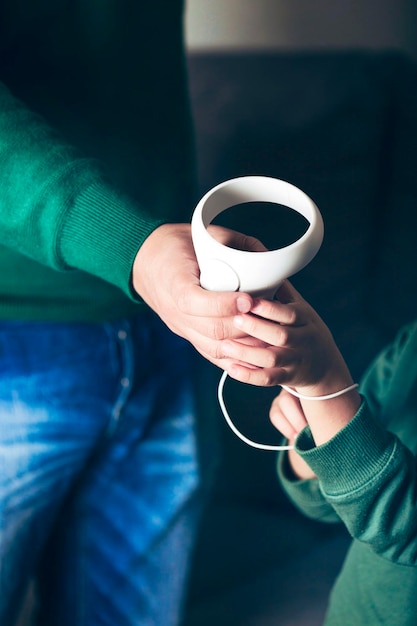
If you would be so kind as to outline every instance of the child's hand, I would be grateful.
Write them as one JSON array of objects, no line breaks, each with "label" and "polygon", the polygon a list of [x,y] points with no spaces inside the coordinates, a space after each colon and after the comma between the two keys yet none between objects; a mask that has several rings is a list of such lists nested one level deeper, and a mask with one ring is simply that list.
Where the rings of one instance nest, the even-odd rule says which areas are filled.
[{"label": "child's hand", "polygon": [[[302,408],[300,401],[283,389],[280,393],[273,401],[270,410],[270,420],[274,427],[282,433],[288,440],[290,445],[293,445],[297,436],[307,425],[307,420]],[[308,479],[315,478],[315,475],[305,461],[299,456],[295,450],[288,451],[289,464],[288,469],[290,468],[295,478],[302,479]]]},{"label": "child's hand", "polygon": [[292,443],[300,432],[307,426],[307,421],[305,416],[299,399],[282,389],[280,393],[275,398],[272,403],[270,410],[270,420],[274,427],[281,432],[283,436],[287,438]]},{"label": "child's hand", "polygon": [[[235,326],[246,336],[242,339],[227,339],[222,342],[223,355],[230,359],[227,369],[228,375],[243,382],[264,386],[283,385],[302,395],[300,402],[283,389],[271,408],[271,421],[291,442],[308,422],[317,446],[330,439],[352,419],[360,406],[361,398],[356,388],[352,388],[353,381],[348,368],[328,328],[315,311],[286,280],[277,295],[278,300],[272,301],[257,299],[249,312],[234,317]],[[306,478],[305,464],[295,451],[290,451],[291,465],[298,476]],[[343,390],[347,392],[329,399],[322,398]]]},{"label": "child's hand", "polygon": [[243,382],[263,386],[269,386],[283,384],[293,387],[298,391],[307,395],[326,395],[351,384],[350,374],[328,328],[315,311],[301,296],[289,282],[286,281],[277,293],[277,300],[272,301],[260,299],[256,300],[249,314],[236,315],[234,322],[237,328],[257,341],[257,345],[248,345],[235,340],[225,340],[222,345],[223,354],[234,361],[228,368],[229,375]]}]

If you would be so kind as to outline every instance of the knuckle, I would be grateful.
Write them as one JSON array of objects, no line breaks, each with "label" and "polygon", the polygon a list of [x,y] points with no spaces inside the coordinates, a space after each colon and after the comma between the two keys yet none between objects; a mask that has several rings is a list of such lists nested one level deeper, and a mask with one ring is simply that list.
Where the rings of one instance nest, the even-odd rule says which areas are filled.
[{"label": "knuckle", "polygon": [[295,307],[290,305],[289,304],[288,311],[288,318],[287,323],[290,325],[297,325],[298,321],[298,313]]},{"label": "knuckle", "polygon": [[277,352],[275,350],[267,349],[266,351],[264,367],[268,368],[273,368],[278,366],[279,364],[279,356]]},{"label": "knuckle", "polygon": [[229,336],[225,322],[220,318],[206,318],[202,323],[201,327],[200,325],[201,332],[206,338],[210,343],[216,342],[217,347],[216,349],[220,350],[221,346],[221,342]]},{"label": "knuckle", "polygon": [[221,319],[216,319],[211,321],[211,329],[210,333],[212,338],[218,341],[225,339],[227,335],[225,325],[223,320]]},{"label": "knuckle", "polygon": [[185,289],[176,294],[176,305],[178,309],[180,312],[185,314],[189,313],[190,309],[190,298],[188,293]]},{"label": "knuckle", "polygon": [[243,248],[244,250],[255,251],[261,251],[265,250],[265,247],[260,243],[258,239],[252,236],[245,235],[243,239]]},{"label": "knuckle", "polygon": [[222,352],[221,345],[220,343],[216,342],[211,342],[210,346],[211,354],[211,355],[214,359],[224,361],[224,356]]},{"label": "knuckle", "polygon": [[248,334],[252,336],[256,334],[257,325],[256,320],[252,319],[252,317],[247,315],[246,320],[246,326],[245,330]]},{"label": "knuckle", "polygon": [[261,386],[269,387],[275,385],[273,373],[271,370],[264,370],[262,371],[261,382]]},{"label": "knuckle", "polygon": [[219,362],[224,360],[224,356],[222,355],[220,346],[217,342],[213,341],[204,341],[204,347],[200,347],[199,351],[202,356],[211,361]]},{"label": "knuckle", "polygon": [[289,335],[289,330],[284,326],[279,326],[278,329],[278,343],[280,346],[284,346],[288,343]]}]

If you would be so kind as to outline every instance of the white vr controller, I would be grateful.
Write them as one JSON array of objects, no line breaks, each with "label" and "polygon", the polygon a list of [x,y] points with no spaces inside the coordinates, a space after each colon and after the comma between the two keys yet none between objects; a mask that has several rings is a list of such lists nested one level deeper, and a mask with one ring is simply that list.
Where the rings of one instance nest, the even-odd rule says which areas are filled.
[{"label": "white vr controller", "polygon": [[[205,194],[196,207],[191,222],[193,243],[200,270],[200,283],[203,288],[212,291],[240,291],[272,299],[284,279],[298,272],[310,262],[318,251],[322,243],[324,230],[322,217],[315,203],[303,192],[291,184],[278,179],[260,176],[248,176],[229,180],[218,185]],[[234,249],[220,243],[209,234],[207,228],[219,214],[232,207],[244,203],[261,201],[286,206],[302,215],[309,223],[307,230],[297,241],[283,248],[262,252],[247,251]]]},{"label": "white vr controller", "polygon": [[[283,280],[299,271],[311,261],[321,246],[324,231],[322,217],[316,205],[306,194],[296,187],[284,181],[272,178],[259,176],[250,176],[229,180],[216,186],[203,196],[195,209],[191,224],[193,244],[200,269],[200,285],[209,291],[243,291],[256,296],[273,299]],[[217,215],[234,206],[245,203],[263,201],[285,206],[304,216],[309,223],[307,230],[300,238],[290,245],[276,250],[261,252],[239,250],[223,245],[210,235],[207,228]],[[264,450],[289,450],[293,446],[271,445],[254,442],[246,437],[236,428],[229,415],[223,399],[223,388],[227,375],[226,370],[219,381],[218,398],[224,416],[232,431],[243,441],[252,447]]]}]

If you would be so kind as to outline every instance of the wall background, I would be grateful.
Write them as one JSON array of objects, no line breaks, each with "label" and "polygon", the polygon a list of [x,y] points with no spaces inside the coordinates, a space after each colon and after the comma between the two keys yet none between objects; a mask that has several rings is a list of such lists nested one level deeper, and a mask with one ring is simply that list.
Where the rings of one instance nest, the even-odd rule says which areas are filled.
[{"label": "wall background", "polygon": [[417,58],[417,0],[187,0],[186,25],[188,47],[192,50],[223,49],[279,49],[288,50],[361,47],[366,48],[393,48],[402,50]]}]

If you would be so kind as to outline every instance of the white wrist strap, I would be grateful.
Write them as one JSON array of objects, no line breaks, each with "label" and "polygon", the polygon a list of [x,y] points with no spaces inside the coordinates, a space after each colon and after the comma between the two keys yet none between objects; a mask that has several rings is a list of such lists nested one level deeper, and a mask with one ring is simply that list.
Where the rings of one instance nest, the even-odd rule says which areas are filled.
[{"label": "white wrist strap", "polygon": [[288,387],[284,385],[280,385],[283,389],[292,395],[300,399],[311,401],[315,401],[328,400],[332,399],[347,393],[359,386],[357,383],[355,383],[346,388],[330,394],[321,396],[309,396],[301,394]]},{"label": "white wrist strap", "polygon": [[[228,375],[226,371],[224,371],[220,379],[218,387],[218,400],[224,417],[228,425],[235,435],[245,443],[254,448],[269,451],[281,451],[294,449],[294,446],[275,445],[271,445],[254,442],[242,434],[236,427],[232,421],[226,408],[223,396],[223,390],[226,379]],[[351,386],[328,395],[320,396],[305,396],[284,385],[281,385],[282,388],[297,398],[307,400],[328,400],[342,395],[358,387],[358,384],[352,384]]]},{"label": "white wrist strap", "polygon": [[263,450],[272,451],[276,451],[291,450],[295,447],[293,446],[271,445],[258,443],[253,441],[249,439],[240,432],[236,427],[232,421],[226,408],[223,397],[223,391],[224,385],[227,377],[227,373],[228,372],[224,371],[220,379],[218,387],[218,398],[221,409],[225,419],[228,425],[237,437],[245,443],[251,447]]}]

